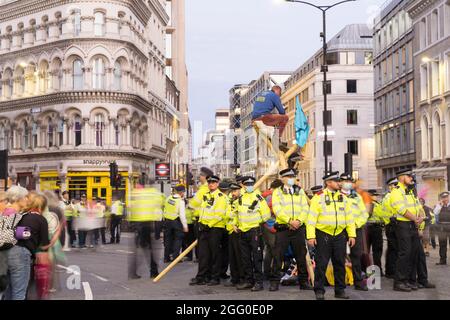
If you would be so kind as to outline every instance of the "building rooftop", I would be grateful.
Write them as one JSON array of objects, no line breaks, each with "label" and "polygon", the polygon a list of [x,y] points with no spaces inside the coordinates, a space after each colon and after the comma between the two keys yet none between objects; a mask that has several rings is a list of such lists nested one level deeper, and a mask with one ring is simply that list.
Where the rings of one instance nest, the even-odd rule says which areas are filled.
[{"label": "building rooftop", "polygon": [[372,32],[366,24],[351,24],[346,26],[331,39],[328,43],[328,50],[333,51],[341,49],[348,50],[356,49],[365,50],[372,50]]}]

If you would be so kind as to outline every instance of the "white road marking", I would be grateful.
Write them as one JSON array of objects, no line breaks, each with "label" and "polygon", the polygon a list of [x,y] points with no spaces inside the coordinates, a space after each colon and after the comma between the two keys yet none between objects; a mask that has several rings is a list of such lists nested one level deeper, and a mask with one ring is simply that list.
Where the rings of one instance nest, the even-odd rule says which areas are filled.
[{"label": "white road marking", "polygon": [[130,291],[130,288],[127,287],[122,285],[118,284],[118,286],[128,291]]},{"label": "white road marking", "polygon": [[116,252],[124,253],[129,254],[133,254],[134,252],[123,250],[116,250]]},{"label": "white road marking", "polygon": [[109,280],[93,273],[91,273],[91,275],[100,280],[104,282],[108,282]]},{"label": "white road marking", "polygon": [[84,290],[85,296],[85,300],[93,300],[93,296],[91,288],[88,282],[84,282],[82,283]]},{"label": "white road marking", "polygon": [[77,271],[75,271],[72,269],[61,265],[57,265],[58,267],[66,270],[70,273],[72,273],[76,275],[80,275],[81,274]]}]

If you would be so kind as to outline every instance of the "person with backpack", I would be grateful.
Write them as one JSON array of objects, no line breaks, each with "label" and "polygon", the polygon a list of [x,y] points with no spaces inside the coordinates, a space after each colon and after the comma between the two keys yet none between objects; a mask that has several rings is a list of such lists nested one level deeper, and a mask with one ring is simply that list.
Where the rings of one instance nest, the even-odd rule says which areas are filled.
[{"label": "person with backpack", "polygon": [[[31,273],[31,264],[39,249],[49,244],[48,227],[46,219],[41,215],[30,208],[28,201],[28,196],[23,196],[26,190],[22,187],[14,186],[8,190],[7,196],[12,208],[17,209],[17,213],[13,214],[8,218],[15,221],[12,226],[15,228],[15,234],[9,242],[0,241],[0,247],[10,246],[11,248],[7,250],[8,270],[8,286],[5,293],[5,300],[25,300],[29,281]],[[0,240],[4,239],[7,233],[4,229],[0,231]],[[47,253],[45,249],[41,249],[41,258],[45,259]]]}]

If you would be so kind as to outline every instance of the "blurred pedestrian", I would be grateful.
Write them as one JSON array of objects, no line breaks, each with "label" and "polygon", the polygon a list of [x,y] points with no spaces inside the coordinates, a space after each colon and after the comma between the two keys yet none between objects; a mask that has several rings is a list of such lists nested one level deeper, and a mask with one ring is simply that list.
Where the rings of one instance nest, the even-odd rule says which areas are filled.
[{"label": "blurred pedestrian", "polygon": [[438,234],[439,244],[439,250],[440,260],[437,265],[447,265],[447,247],[450,237],[450,211],[449,192],[444,192],[440,194],[440,201],[434,210],[434,213],[436,217]]},{"label": "blurred pedestrian", "polygon": [[424,198],[420,198],[419,200],[424,210],[426,216],[425,221],[425,227],[423,231],[422,246],[423,244],[424,251],[426,256],[428,257],[429,255],[430,235],[430,228],[434,223],[435,225],[435,220],[434,216],[433,209],[426,205],[426,202]]},{"label": "blurred pedestrian", "polygon": [[63,191],[62,194],[62,198],[60,202],[60,205],[64,212],[66,223],[67,236],[69,240],[69,245],[72,249],[73,248],[75,247],[76,235],[75,231],[73,228],[73,224],[74,218],[76,214],[75,206],[73,205],[68,191]]}]

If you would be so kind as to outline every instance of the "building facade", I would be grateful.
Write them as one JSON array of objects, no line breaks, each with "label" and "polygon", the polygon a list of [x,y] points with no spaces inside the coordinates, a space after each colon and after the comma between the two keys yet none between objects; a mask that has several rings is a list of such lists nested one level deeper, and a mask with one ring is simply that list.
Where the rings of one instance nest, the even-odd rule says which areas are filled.
[{"label": "building facade", "polygon": [[416,161],[417,167],[415,171],[418,182],[426,188],[431,196],[429,200],[433,204],[437,202],[439,193],[449,189],[450,141],[450,1],[418,0],[410,2],[406,8],[412,20],[414,32],[413,48],[414,54],[415,103]]},{"label": "building facade", "polygon": [[261,161],[267,159],[267,157],[263,157],[257,158],[257,139],[256,132],[252,125],[252,114],[253,108],[257,95],[265,91],[269,90],[276,85],[283,87],[284,82],[289,78],[292,72],[264,72],[260,78],[249,83],[248,88],[240,97],[242,106],[240,120],[241,129],[240,144],[240,170],[243,175],[250,175],[258,178],[264,175],[269,165],[269,163],[262,164]]},{"label": "building facade", "polygon": [[375,89],[374,96],[375,118],[376,165],[378,172],[378,183],[386,188],[385,183],[388,179],[394,176],[396,171],[407,168],[414,168],[416,164],[414,98],[414,84],[413,45],[414,31],[412,27],[412,22],[405,8],[410,0],[395,0],[386,5],[375,20],[373,33],[374,37],[374,83]]},{"label": "building facade", "polygon": [[74,198],[86,193],[88,198],[99,197],[110,201],[112,190],[109,186],[109,162],[116,160],[121,174],[125,178],[121,189],[127,191],[136,183],[143,172],[154,177],[154,163],[167,160],[167,134],[167,109],[169,104],[176,109],[177,102],[169,103],[165,67],[165,30],[170,18],[164,8],[165,1],[151,0],[146,1],[128,0],[106,2],[98,0],[87,1],[45,0],[18,1],[0,2],[0,77],[1,81],[0,108],[0,147],[9,150],[9,176],[21,185],[37,190],[56,189],[68,190]]},{"label": "building facade", "polygon": [[323,76],[321,69],[323,55],[321,49],[299,67],[285,83],[285,90],[282,96],[282,101],[289,116],[289,121],[282,139],[292,145],[295,139],[295,128],[294,123],[296,103],[296,97],[300,101],[311,128],[309,139],[302,151],[305,160],[299,163],[299,177],[302,184],[307,189],[315,185],[321,184],[324,173],[324,153],[328,153],[328,160],[331,164],[331,169],[344,172],[344,153],[353,153],[353,177],[361,179],[363,188],[377,188],[375,164],[374,126],[373,121],[373,77],[372,54],[372,37],[371,32],[366,25],[356,24],[347,26],[331,39],[328,44],[328,55],[327,59],[328,69],[326,89],[328,93],[328,144],[324,145],[323,115],[324,105],[322,86]]}]

